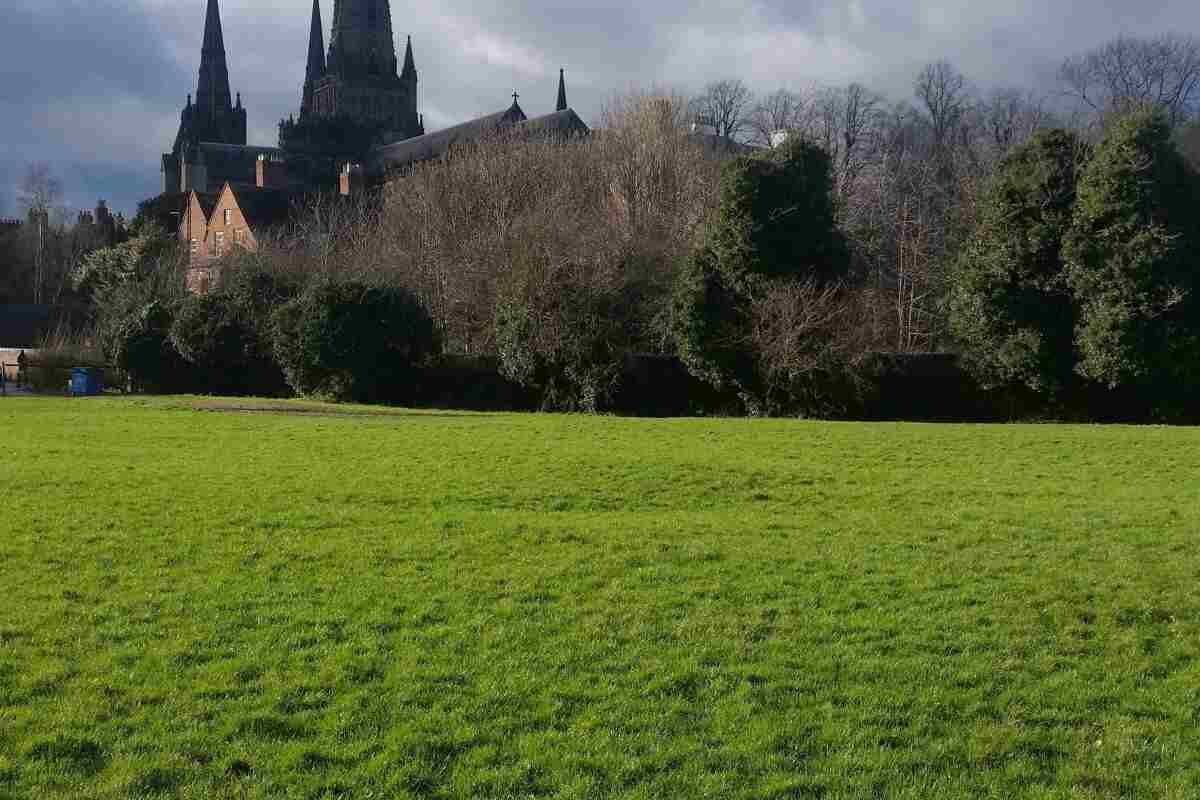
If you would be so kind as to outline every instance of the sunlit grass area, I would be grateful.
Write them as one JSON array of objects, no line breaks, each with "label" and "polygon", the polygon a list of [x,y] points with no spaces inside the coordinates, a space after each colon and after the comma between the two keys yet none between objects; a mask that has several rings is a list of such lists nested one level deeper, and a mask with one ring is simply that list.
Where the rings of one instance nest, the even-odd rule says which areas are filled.
[{"label": "sunlit grass area", "polygon": [[1188,429],[878,425],[418,413],[285,401],[0,399],[0,798],[935,798],[1197,798],[1200,789],[1200,431]]}]

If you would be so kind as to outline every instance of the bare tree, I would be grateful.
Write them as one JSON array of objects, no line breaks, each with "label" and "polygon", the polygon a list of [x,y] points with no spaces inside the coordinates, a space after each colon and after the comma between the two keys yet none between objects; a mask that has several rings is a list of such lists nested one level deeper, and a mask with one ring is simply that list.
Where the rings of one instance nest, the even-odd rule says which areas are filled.
[{"label": "bare tree", "polygon": [[805,94],[781,89],[764,97],[754,108],[750,116],[749,123],[754,143],[764,146],[771,146],[773,137],[779,132],[804,132],[810,126],[814,108],[813,98]]},{"label": "bare tree", "polygon": [[987,101],[980,109],[990,143],[1002,154],[1025,141],[1035,132],[1046,124],[1048,117],[1043,99],[1031,92],[1026,92],[1016,89],[1000,89],[992,92]]},{"label": "bare tree", "polygon": [[805,133],[808,139],[824,149],[830,156],[834,168],[835,190],[845,198],[860,173],[882,118],[882,98],[860,84],[854,83],[842,88],[827,88],[820,92],[812,103],[812,111],[807,116]]},{"label": "bare tree", "polygon": [[839,190],[844,193],[852,186],[862,168],[864,145],[867,138],[873,134],[878,122],[878,113],[883,99],[858,83],[852,83],[842,92],[841,115],[840,125],[842,144],[841,158],[838,165],[838,182]]},{"label": "bare tree", "polygon": [[49,212],[57,208],[62,196],[62,185],[49,164],[45,162],[35,162],[28,166],[18,186],[18,204],[26,211],[40,211]]},{"label": "bare tree", "polygon": [[43,292],[46,282],[54,232],[51,228],[51,214],[58,215],[62,192],[61,182],[56,176],[48,163],[38,162],[29,165],[18,187],[18,203],[26,211],[32,239],[32,258],[33,264],[32,297],[35,304],[43,303]]},{"label": "bare tree", "polygon": [[754,97],[749,88],[739,79],[718,81],[708,85],[702,94],[693,100],[693,111],[697,118],[702,120],[713,127],[717,135],[730,140],[738,139],[749,125],[749,113]]},{"label": "bare tree", "polygon": [[965,77],[948,61],[940,61],[928,65],[921,71],[915,83],[915,95],[923,106],[931,132],[935,152],[942,154],[952,145],[954,136],[971,104],[971,100]]},{"label": "bare tree", "polygon": [[719,163],[711,151],[689,136],[689,103],[680,96],[659,92],[637,92],[612,98],[601,113],[605,134],[565,142],[513,134],[458,146],[443,158],[418,165],[383,191],[379,220],[369,224],[363,238],[369,245],[356,261],[377,260],[380,280],[396,281],[419,296],[437,323],[448,353],[473,357],[497,352],[497,315],[502,308],[527,305],[540,353],[550,352],[559,324],[554,298],[610,298],[619,291],[623,312],[629,312],[630,335],[641,352],[670,352],[669,301],[676,266],[691,249],[717,201]]},{"label": "bare tree", "polygon": [[1146,106],[1164,108],[1174,125],[1195,117],[1200,110],[1200,39],[1193,35],[1166,34],[1155,38],[1120,37],[1095,49],[1067,59],[1059,71],[1067,94],[1101,116]]}]

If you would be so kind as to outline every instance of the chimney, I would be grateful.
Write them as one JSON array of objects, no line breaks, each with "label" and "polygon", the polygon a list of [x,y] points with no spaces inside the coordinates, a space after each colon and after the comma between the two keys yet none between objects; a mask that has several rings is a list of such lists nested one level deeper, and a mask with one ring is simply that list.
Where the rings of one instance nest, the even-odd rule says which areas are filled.
[{"label": "chimney", "polygon": [[260,189],[274,189],[285,188],[289,183],[287,163],[283,157],[277,155],[259,154],[256,165],[256,186]]},{"label": "chimney", "polygon": [[361,165],[349,163],[346,163],[343,167],[340,174],[340,194],[347,197],[359,194],[362,190],[364,181],[364,173]]}]

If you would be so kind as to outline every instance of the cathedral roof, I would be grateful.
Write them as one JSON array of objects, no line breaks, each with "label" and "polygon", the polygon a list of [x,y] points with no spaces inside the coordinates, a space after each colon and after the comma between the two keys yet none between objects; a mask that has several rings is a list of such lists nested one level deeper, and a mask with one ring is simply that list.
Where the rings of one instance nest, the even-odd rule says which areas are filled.
[{"label": "cathedral roof", "polygon": [[455,144],[476,141],[505,130],[512,130],[523,134],[542,135],[581,135],[589,132],[589,128],[573,110],[569,109],[529,119],[515,102],[509,109],[439,131],[377,148],[371,153],[367,167],[369,172],[376,176],[421,162],[443,157]]}]

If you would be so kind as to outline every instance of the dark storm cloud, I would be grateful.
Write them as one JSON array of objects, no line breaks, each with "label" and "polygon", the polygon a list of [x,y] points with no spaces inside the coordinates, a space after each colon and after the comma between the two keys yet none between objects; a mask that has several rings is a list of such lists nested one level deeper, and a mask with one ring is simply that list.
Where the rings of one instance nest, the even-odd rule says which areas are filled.
[{"label": "dark storm cloud", "polygon": [[[973,0],[718,0],[598,1],[550,4],[533,0],[391,0],[398,46],[411,33],[421,76],[421,109],[431,130],[506,106],[515,89],[528,113],[543,113],[553,106],[558,68],[566,67],[572,105],[593,121],[609,94],[635,86],[698,87],[718,77],[741,76],[757,90],[859,80],[899,100],[910,96],[913,77],[924,63],[945,57],[960,67],[977,87],[1047,85],[1063,57],[1122,33],[1200,32],[1200,3],[1180,0],[1016,0],[986,4]],[[89,205],[102,193],[124,209],[158,189],[158,154],[170,146],[186,94],[195,89],[205,0],[10,0],[0,38],[0,118],[6,126],[0,145],[0,214],[12,212],[4,199],[26,162],[41,159],[59,164],[73,205]],[[277,123],[298,105],[307,43],[310,0],[221,0],[232,83],[249,110],[252,143],[274,144]],[[327,36],[333,0],[322,0]]]}]

